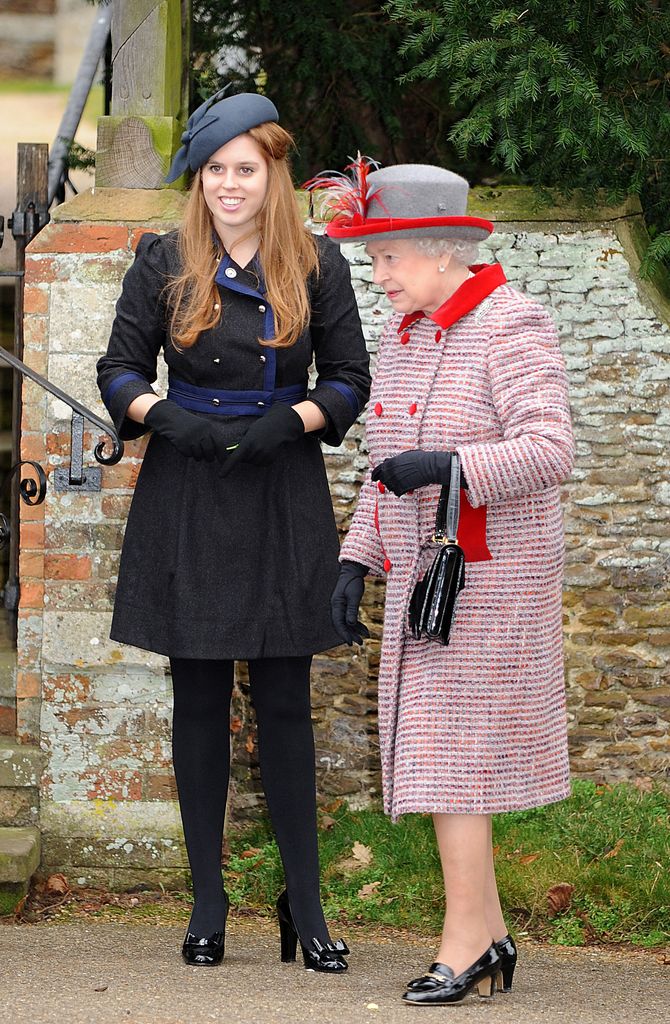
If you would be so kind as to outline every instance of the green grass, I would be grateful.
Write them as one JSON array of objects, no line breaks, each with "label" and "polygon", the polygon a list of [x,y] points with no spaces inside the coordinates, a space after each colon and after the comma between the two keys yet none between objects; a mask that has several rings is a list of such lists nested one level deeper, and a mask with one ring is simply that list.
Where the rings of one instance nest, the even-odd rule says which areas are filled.
[{"label": "green grass", "polygon": [[[508,921],[515,929],[558,944],[612,943],[627,942],[652,948],[670,942],[670,797],[658,791],[644,793],[629,785],[602,786],[576,781],[571,799],[545,808],[497,816],[493,823],[498,883]],[[378,810],[349,811],[344,804],[330,812],[320,836],[324,904],[328,918],[408,928],[432,935],[440,930],[443,911],[441,876],[430,816],[411,815],[394,824]],[[268,912],[283,882],[278,851],[264,822],[232,834],[225,882],[233,904]],[[575,887],[569,906],[553,916],[547,899],[548,890],[563,882]],[[373,857],[368,865],[350,862],[355,841],[368,848]],[[359,894],[363,886],[378,883],[366,899]]]},{"label": "green grass", "polygon": [[2,79],[0,82],[0,94],[13,94],[17,93],[40,94],[50,94],[65,93],[69,92],[70,86],[58,84],[46,80],[18,79]]}]

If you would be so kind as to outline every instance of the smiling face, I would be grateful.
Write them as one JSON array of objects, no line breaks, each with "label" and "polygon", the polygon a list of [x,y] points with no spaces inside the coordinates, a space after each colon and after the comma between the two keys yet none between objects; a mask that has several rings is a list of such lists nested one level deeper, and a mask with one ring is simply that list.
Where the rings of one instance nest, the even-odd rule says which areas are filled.
[{"label": "smiling face", "polygon": [[216,151],[201,168],[201,180],[204,199],[212,215],[214,227],[227,250],[241,237],[250,233],[256,224],[256,218],[266,198],[268,181],[268,167],[261,148],[251,136],[245,134],[236,137]]},{"label": "smiling face", "polygon": [[[428,256],[418,251],[412,239],[368,242],[366,250],[372,261],[374,282],[382,287],[396,312],[409,313],[419,310],[431,313],[441,306],[467,275],[467,269],[463,268],[448,256]],[[440,273],[438,266],[442,266],[446,269]]]}]

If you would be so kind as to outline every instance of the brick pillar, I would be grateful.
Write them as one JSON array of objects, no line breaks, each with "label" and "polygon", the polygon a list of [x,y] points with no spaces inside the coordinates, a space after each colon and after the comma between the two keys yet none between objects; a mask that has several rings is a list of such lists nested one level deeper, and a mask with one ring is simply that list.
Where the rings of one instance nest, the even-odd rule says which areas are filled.
[{"label": "brick pillar", "polygon": [[[73,882],[127,888],[145,879],[150,868],[153,880],[172,886],[184,884],[184,858],[171,778],[169,735],[170,696],[164,658],[112,643],[108,638],[114,589],[124,525],[145,445],[144,438],[128,444],[121,464],[103,468],[100,492],[55,491],[54,469],[70,465],[70,409],[28,381],[24,390],[23,457],[39,460],[47,471],[49,486],[46,502],[33,508],[22,505],[21,595],[19,613],[18,734],[24,742],[40,742],[48,757],[40,791],[44,871],[59,867]],[[185,200],[178,192],[103,190],[83,194],[57,209],[53,220],[30,245],[26,263],[26,362],[99,415],[107,418],[96,388],[95,363],[106,346],[122,279],[144,230],[167,231],[176,226]],[[85,464],[96,465],[92,450],[100,438],[96,429],[85,423]]]}]

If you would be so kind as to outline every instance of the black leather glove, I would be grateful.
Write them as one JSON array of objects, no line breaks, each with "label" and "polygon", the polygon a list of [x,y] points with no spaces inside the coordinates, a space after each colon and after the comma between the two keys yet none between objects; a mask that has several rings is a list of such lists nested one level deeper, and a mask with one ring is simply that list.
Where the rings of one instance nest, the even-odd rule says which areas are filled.
[{"label": "black leather glove", "polygon": [[364,578],[368,571],[368,567],[354,561],[344,560],[341,564],[340,572],[336,586],[331,597],[331,617],[333,625],[337,633],[345,643],[351,646],[353,642],[360,644],[370,635],[368,629],[358,618],[360,604],[364,590]]},{"label": "black leather glove", "polygon": [[229,457],[230,453],[226,451],[226,439],[218,424],[210,417],[198,417],[170,400],[163,399],[153,405],[145,415],[145,424],[170,442],[183,455],[198,460],[212,461],[216,459],[222,462]]},{"label": "black leather glove", "polygon": [[303,419],[290,405],[283,403],[274,404],[267,414],[254,420],[236,448],[227,458],[221,477],[226,477],[238,463],[244,462],[259,466],[269,465],[274,461],[281,447],[285,444],[304,436],[305,431]]},{"label": "black leather glove", "polygon": [[391,491],[398,496],[431,483],[446,484],[450,482],[451,462],[451,453],[443,451],[410,450],[383,461],[372,471],[372,480],[381,482]]}]

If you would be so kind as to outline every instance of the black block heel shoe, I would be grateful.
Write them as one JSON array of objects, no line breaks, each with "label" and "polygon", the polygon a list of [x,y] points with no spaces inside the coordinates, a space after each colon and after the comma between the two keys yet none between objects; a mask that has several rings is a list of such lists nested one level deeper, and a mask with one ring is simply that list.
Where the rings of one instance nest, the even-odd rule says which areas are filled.
[{"label": "black block heel shoe", "polygon": [[225,951],[225,931],[229,907],[228,895],[224,893],[225,904],[223,929],[207,937],[199,937],[189,931],[186,935],[182,948],[182,955],[186,963],[191,966],[216,966],[223,960]]},{"label": "black block heel shoe", "polygon": [[517,948],[512,938],[509,934],[494,944],[500,958],[500,968],[497,979],[497,987],[499,991],[506,993],[511,992],[513,976],[517,962]]},{"label": "black block heel shoe", "polygon": [[495,979],[500,969],[500,957],[493,943],[478,960],[456,977],[450,966],[436,962],[432,964],[428,973],[412,982],[403,996],[405,1002],[412,1005],[444,1005],[462,1001],[473,988],[477,987],[478,995],[482,998],[491,998],[495,991]]},{"label": "black block heel shoe", "polygon": [[[305,967],[307,970],[328,973],[340,973],[348,970],[348,964],[344,958],[350,952],[343,940],[324,944],[312,937],[308,946],[300,942]],[[281,959],[283,963],[295,961],[299,937],[292,918],[286,889],[278,898],[276,906],[280,931]]]}]

